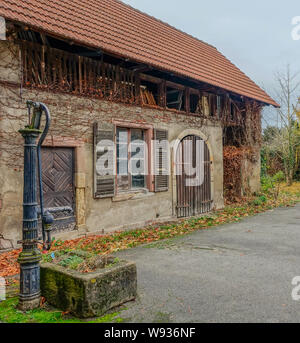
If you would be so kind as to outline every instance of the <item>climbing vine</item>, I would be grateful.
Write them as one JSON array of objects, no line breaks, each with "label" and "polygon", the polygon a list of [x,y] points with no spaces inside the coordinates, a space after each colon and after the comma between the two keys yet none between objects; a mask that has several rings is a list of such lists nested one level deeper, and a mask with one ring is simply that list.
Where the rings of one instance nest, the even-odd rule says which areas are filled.
[{"label": "climbing vine", "polygon": [[224,189],[225,199],[228,201],[237,201],[244,195],[248,195],[251,189],[250,188],[247,177],[247,173],[252,171],[242,167],[248,162],[250,163],[258,163],[260,156],[260,149],[262,140],[261,135],[261,115],[262,105],[253,101],[245,101],[244,104],[232,102],[235,110],[233,112],[235,116],[234,122],[228,118],[228,113],[233,114],[228,107],[226,110],[227,115],[223,115],[222,121],[223,127],[224,147],[223,151],[224,165]]}]

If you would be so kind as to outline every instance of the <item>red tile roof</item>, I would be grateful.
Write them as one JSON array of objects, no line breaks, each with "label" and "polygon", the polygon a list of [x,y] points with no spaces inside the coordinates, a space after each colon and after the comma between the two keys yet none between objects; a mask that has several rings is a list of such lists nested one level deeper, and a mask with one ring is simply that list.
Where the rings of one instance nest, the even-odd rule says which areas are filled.
[{"label": "red tile roof", "polygon": [[173,27],[135,9],[117,0],[21,0],[0,0],[0,15],[7,19],[22,23],[37,29],[92,47],[101,48],[106,51],[167,71],[196,80],[204,82],[271,105],[278,106],[276,102],[272,99],[268,95],[215,48]]}]

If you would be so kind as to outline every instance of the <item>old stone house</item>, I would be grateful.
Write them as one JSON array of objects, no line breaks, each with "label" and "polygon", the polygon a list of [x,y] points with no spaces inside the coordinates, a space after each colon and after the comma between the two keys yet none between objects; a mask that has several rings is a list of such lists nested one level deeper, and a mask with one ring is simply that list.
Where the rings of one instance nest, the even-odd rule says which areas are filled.
[{"label": "old stone house", "polygon": [[[6,37],[0,43],[0,240],[2,249],[15,245],[21,237],[23,169],[23,140],[18,130],[27,124],[26,99],[44,102],[51,112],[52,126],[42,151],[44,195],[47,207],[72,206],[74,214],[58,214],[55,225],[55,237],[69,238],[91,233],[105,233],[118,229],[135,227],[179,217],[198,215],[224,206],[223,187],[223,145],[249,146],[253,149],[252,158],[244,162],[243,181],[252,193],[259,189],[260,160],[259,151],[261,109],[268,105],[279,106],[270,97],[215,48],[117,0],[98,0],[91,2],[54,0],[50,1],[40,0],[0,0],[0,15],[6,28]],[[187,164],[201,172],[201,185],[186,185],[187,175],[176,171]],[[113,164],[106,174],[99,173],[98,162],[105,153],[113,159]],[[196,145],[202,143],[202,160],[198,163]],[[110,149],[102,140],[112,140],[116,145]],[[138,159],[128,147],[135,145],[139,155]],[[130,173],[132,164],[139,166],[139,173]],[[190,148],[187,154],[184,145],[188,143]]]}]

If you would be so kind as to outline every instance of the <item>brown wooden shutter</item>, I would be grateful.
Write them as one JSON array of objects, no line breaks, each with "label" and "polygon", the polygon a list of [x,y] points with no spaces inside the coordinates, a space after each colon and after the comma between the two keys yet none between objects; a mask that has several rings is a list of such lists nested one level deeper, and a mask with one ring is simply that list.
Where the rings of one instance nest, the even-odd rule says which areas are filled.
[{"label": "brown wooden shutter", "polygon": [[[100,152],[98,143],[102,141],[109,141],[114,142],[114,125],[105,124],[105,126],[101,127],[96,122],[94,125],[94,198],[107,198],[115,196],[115,177],[114,173],[115,157],[114,150],[112,147],[108,147],[105,143],[100,147]],[[98,159],[105,154],[107,154],[107,157],[112,159],[113,163],[111,168],[107,170],[105,175],[99,175],[96,168]],[[98,151],[96,150],[98,145]]]},{"label": "brown wooden shutter", "polygon": [[[169,146],[165,144],[164,146],[160,146],[155,143],[157,142],[168,141],[168,131],[159,129],[155,129],[154,132],[154,172],[155,192],[159,192],[168,191],[169,185]],[[163,160],[168,162],[163,170]]]}]

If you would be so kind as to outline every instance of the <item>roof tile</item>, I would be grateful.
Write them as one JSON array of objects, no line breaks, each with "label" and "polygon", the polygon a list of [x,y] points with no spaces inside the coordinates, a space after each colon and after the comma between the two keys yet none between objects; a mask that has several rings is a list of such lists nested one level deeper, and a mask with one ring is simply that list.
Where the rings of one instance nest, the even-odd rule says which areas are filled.
[{"label": "roof tile", "polygon": [[135,9],[118,0],[91,0],[87,1],[77,0],[0,0],[0,15],[10,20],[16,21],[85,45],[102,49],[154,67],[196,80],[204,82],[271,105],[278,106],[276,102],[214,47],[183,32],[165,23]]}]

